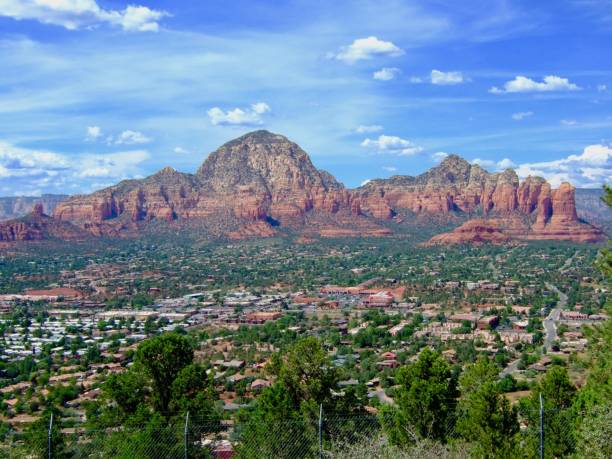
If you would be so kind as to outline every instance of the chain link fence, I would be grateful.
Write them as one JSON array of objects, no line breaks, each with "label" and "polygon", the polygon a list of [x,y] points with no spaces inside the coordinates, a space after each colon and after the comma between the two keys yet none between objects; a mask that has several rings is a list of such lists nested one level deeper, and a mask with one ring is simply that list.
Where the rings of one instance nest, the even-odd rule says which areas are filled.
[{"label": "chain link fence", "polygon": [[[473,457],[473,451],[467,443],[463,442],[450,425],[445,443],[420,438],[406,426],[408,437],[414,440],[410,446],[400,447],[391,444],[384,427],[385,421],[375,414],[352,414],[322,413],[318,418],[275,421],[250,419],[244,422],[209,420],[185,417],[183,422],[135,427],[121,427],[93,430],[81,428],[61,429],[50,422],[48,429],[35,434],[13,433],[7,436],[0,446],[0,458],[75,458],[176,459],[215,458],[219,459],[240,458],[277,458],[281,459],[314,458],[322,459],[461,458]],[[542,416],[531,417],[542,422],[523,424],[516,440],[521,457],[569,457],[574,451],[576,444],[574,421],[566,410],[544,412]],[[501,452],[491,451],[477,457],[506,457]]]}]

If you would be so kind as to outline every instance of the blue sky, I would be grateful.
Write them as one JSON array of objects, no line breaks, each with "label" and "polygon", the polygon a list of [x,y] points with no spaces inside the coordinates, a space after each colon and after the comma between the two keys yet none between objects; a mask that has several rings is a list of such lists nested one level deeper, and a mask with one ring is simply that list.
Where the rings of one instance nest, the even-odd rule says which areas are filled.
[{"label": "blue sky", "polygon": [[543,175],[556,185],[565,180],[587,187],[599,186],[612,178],[612,0],[480,1],[426,0],[420,1],[208,1],[0,0],[0,195],[89,192],[126,178],[146,176],[168,165],[185,172],[194,172],[207,154],[226,141],[257,128],[284,134],[303,146],[317,167],[330,171],[350,188],[375,177],[419,173],[438,163],[446,154],[455,153],[495,171],[514,166],[522,178],[530,174]]}]

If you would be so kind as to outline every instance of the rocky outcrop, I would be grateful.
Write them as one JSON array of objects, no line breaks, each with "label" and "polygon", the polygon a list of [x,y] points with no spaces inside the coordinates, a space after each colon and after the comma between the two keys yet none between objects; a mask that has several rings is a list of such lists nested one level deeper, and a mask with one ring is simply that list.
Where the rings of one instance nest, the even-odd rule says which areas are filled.
[{"label": "rocky outcrop", "polygon": [[[296,144],[282,136],[265,131],[257,131],[228,142],[210,154],[195,174],[186,174],[167,168],[143,180],[129,180],[90,195],[70,197],[56,209],[54,214],[57,219],[72,222],[82,227],[88,225],[98,233],[103,233],[105,228],[116,229],[116,225],[104,227],[102,223],[119,222],[145,223],[152,220],[177,221],[204,219],[209,226],[217,226],[215,234],[220,232],[233,239],[244,237],[267,237],[275,234],[274,225],[300,229],[304,226],[306,215],[312,212],[321,212],[332,215],[342,210],[354,215],[355,231],[359,235],[359,223],[367,218],[362,216],[359,200],[330,174],[315,168],[307,154]],[[232,229],[223,230],[228,224],[228,210],[233,220]],[[382,217],[385,205],[378,214]]]},{"label": "rocky outcrop", "polygon": [[[57,206],[53,215],[59,220],[73,223],[94,235],[119,234],[134,230],[154,221],[173,224],[198,221],[213,234],[233,238],[270,236],[278,233],[278,227],[291,229],[309,235],[336,237],[390,234],[388,220],[407,225],[414,216],[425,216],[450,221],[457,216],[499,218],[512,223],[505,231],[511,236],[589,241],[601,238],[597,230],[579,221],[576,215],[573,188],[567,184],[554,191],[542,178],[530,177],[520,183],[516,173],[509,169],[500,173],[491,173],[454,155],[449,156],[439,165],[416,177],[398,176],[383,180],[374,180],[356,190],[348,190],[330,174],[315,167],[305,151],[285,137],[265,131],[256,131],[228,142],[209,155],[195,174],[182,173],[168,167],[143,180],[129,180],[89,195],[71,197]],[[499,236],[473,225],[469,230],[489,239]]]},{"label": "rocky outcrop", "polygon": [[[452,154],[438,166],[417,177],[398,176],[385,180],[374,180],[356,190],[366,212],[379,218],[379,210],[386,204],[390,209],[389,216],[404,208],[416,214],[435,216],[457,213],[469,216],[481,214],[489,222],[493,219],[499,219],[508,236],[535,240],[546,239],[591,242],[602,240],[605,236],[600,230],[579,220],[576,214],[574,188],[566,182],[554,191],[544,179],[537,177],[529,177],[520,183],[517,174],[510,169],[500,173],[489,173],[477,165],[473,165]],[[466,228],[458,227],[458,233],[441,239],[469,239],[472,232],[475,237],[481,237],[482,219],[477,223],[470,222]]]},{"label": "rocky outcrop", "polygon": [[480,244],[484,243],[501,244],[510,242],[511,237],[502,230],[496,222],[477,219],[468,221],[451,232],[439,234],[430,239],[429,245],[444,244]]},{"label": "rocky outcrop", "polygon": [[24,217],[0,223],[0,241],[7,242],[44,240],[53,238],[66,240],[81,239],[88,237],[89,233],[67,222],[63,222],[50,217],[44,214],[42,202],[34,205],[32,212]]}]

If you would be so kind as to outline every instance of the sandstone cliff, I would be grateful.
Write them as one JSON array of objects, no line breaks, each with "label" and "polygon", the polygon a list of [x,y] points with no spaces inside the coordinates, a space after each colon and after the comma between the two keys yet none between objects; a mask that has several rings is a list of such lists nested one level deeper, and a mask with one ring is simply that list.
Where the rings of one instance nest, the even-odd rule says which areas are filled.
[{"label": "sandstone cliff", "polygon": [[[57,206],[54,213],[56,220],[73,223],[94,235],[119,234],[138,230],[154,220],[172,225],[195,221],[211,235],[230,238],[265,237],[277,234],[279,229],[288,228],[310,236],[378,236],[390,233],[386,220],[406,224],[421,216],[445,219],[480,216],[514,223],[504,225],[507,234],[528,239],[563,239],[579,241],[593,241],[604,237],[598,230],[579,221],[575,209],[574,189],[567,183],[555,191],[542,178],[530,177],[521,183],[515,172],[509,169],[500,173],[491,173],[454,155],[449,156],[439,165],[416,177],[398,176],[383,180],[374,180],[356,190],[348,190],[328,173],[317,169],[303,149],[283,136],[265,131],[256,131],[228,142],[209,155],[195,174],[181,173],[168,167],[143,180],[128,180],[89,195],[71,197]],[[471,226],[482,238],[499,236]]]},{"label": "sandstone cliff", "polygon": [[478,244],[485,243],[500,244],[509,242],[512,238],[502,230],[496,222],[476,219],[468,221],[451,232],[439,234],[430,239],[429,244],[433,245],[438,244]]},{"label": "sandstone cliff", "polygon": [[44,240],[54,238],[66,240],[75,239],[81,239],[87,237],[89,233],[75,226],[68,222],[63,222],[45,215],[43,211],[43,205],[40,203],[36,203],[31,213],[21,218],[7,221],[0,224],[0,241],[7,242]]},{"label": "sandstone cliff", "polygon": [[[359,194],[362,210],[380,218],[390,219],[398,209],[407,209],[416,214],[427,214],[436,216],[460,213],[470,216],[481,215],[489,221],[496,219],[503,227],[508,236],[534,240],[549,239],[582,242],[595,242],[605,237],[600,230],[579,220],[576,212],[575,199],[575,189],[567,182],[554,191],[545,180],[539,177],[529,177],[521,183],[513,170],[509,169],[500,173],[489,173],[477,165],[473,165],[455,155],[450,155],[439,165],[416,177],[398,176],[385,180],[374,180],[354,191]],[[468,232],[475,238],[483,232],[482,221],[478,220],[465,227],[458,228],[456,233],[447,239],[469,239]],[[385,213],[379,209],[389,209]]]}]

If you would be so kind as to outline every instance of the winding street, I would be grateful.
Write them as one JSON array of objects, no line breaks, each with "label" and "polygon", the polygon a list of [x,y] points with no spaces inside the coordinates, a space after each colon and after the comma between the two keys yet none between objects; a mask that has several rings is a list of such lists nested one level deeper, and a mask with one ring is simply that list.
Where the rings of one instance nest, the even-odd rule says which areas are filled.
[{"label": "winding street", "polygon": [[551,310],[548,316],[544,319],[543,324],[545,330],[544,347],[548,352],[551,348],[553,341],[557,339],[557,329],[556,324],[560,319],[561,312],[566,306],[568,297],[555,286],[549,283],[546,283],[547,288],[557,293],[559,297],[559,300],[555,308]]},{"label": "winding street", "polygon": [[[555,286],[547,282],[545,285],[548,289],[557,293],[559,297],[559,300],[555,308],[552,309],[548,315],[543,321],[543,325],[545,332],[543,348],[550,352],[553,343],[557,338],[557,327],[556,323],[560,320],[561,311],[566,308],[568,298],[566,294],[562,292]],[[511,363],[500,372],[500,378],[517,371],[520,360],[519,358]],[[565,262],[561,269],[568,268],[571,264],[574,257],[578,252],[576,252],[569,258]]]}]

